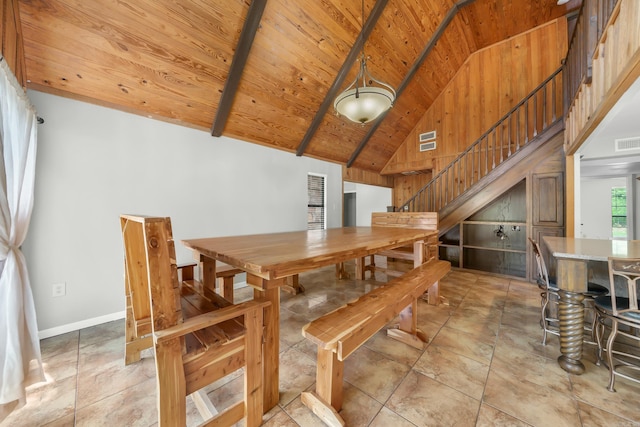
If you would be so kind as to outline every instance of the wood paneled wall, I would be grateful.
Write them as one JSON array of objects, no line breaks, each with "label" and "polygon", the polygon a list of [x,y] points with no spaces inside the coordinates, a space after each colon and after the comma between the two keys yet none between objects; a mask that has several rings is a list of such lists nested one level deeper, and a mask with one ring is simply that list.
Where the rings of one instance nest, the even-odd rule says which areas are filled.
[{"label": "wood paneled wall", "polygon": [[393,204],[397,209],[420,190],[431,180],[432,176],[431,172],[427,171],[416,175],[405,175],[407,176],[399,175],[395,176],[393,191]]},{"label": "wood paneled wall", "polygon": [[17,78],[18,82],[24,87],[26,87],[26,74],[24,53],[20,20],[18,8],[18,0],[0,0],[0,46],[2,55]]},{"label": "wood paneled wall", "polygon": [[344,164],[342,167],[342,173],[343,181],[347,181],[371,185],[393,188],[394,184],[394,180],[393,177],[380,175],[374,172],[364,170],[356,168],[347,168]]},{"label": "wood paneled wall", "polygon": [[[567,52],[567,20],[563,17],[525,33],[516,36],[504,42],[493,45],[470,56],[452,80],[382,170],[382,174],[396,174],[409,171],[433,168],[434,175],[451,161],[559,67]],[[437,132],[437,149],[432,151],[419,153],[419,134],[433,130]],[[393,191],[402,192],[396,185]]]}]

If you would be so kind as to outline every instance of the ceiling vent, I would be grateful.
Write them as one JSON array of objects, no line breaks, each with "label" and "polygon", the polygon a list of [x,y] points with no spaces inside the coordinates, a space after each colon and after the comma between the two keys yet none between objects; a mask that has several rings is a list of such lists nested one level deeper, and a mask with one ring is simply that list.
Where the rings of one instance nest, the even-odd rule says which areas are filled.
[{"label": "ceiling vent", "polygon": [[419,140],[421,143],[436,139],[436,130],[424,133],[423,133],[419,135]]},{"label": "ceiling vent", "polygon": [[615,139],[615,152],[629,151],[640,150],[640,137],[631,137],[628,138]]},{"label": "ceiling vent", "polygon": [[430,141],[432,142],[428,142],[420,144],[419,148],[420,152],[428,151],[437,149],[436,148],[436,142],[434,141]]}]

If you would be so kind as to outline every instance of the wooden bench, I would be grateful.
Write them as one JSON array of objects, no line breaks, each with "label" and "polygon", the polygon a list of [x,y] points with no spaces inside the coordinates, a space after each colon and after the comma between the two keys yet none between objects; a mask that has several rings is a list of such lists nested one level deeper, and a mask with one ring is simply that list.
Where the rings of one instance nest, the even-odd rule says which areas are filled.
[{"label": "wooden bench", "polygon": [[[408,246],[403,246],[379,252],[375,255],[387,257],[387,262],[393,259],[407,260],[414,262],[414,266],[423,262],[433,258],[438,259],[438,212],[403,212],[372,212],[371,226],[378,227],[416,228],[434,231],[434,234],[421,246],[425,251],[416,258],[415,249],[418,245]],[[374,255],[371,254],[369,264],[366,264],[365,257],[356,261],[357,277],[364,279],[365,271],[370,271],[372,275],[376,271],[381,271],[391,276],[401,276],[404,272],[387,267],[385,268],[376,266]],[[433,305],[437,305],[439,302],[438,284],[436,282],[429,291],[428,302]]]},{"label": "wooden bench", "polygon": [[428,288],[441,279],[450,271],[450,262],[433,259],[397,278],[326,315],[319,318],[304,326],[302,332],[303,336],[318,345],[316,392],[303,392],[301,398],[303,403],[307,406],[329,426],[343,426],[344,422],[338,413],[342,406],[342,384],[344,360],[378,331],[399,315],[400,321],[398,326],[387,330],[388,336],[420,349],[426,346],[427,336],[417,328],[417,300]]}]

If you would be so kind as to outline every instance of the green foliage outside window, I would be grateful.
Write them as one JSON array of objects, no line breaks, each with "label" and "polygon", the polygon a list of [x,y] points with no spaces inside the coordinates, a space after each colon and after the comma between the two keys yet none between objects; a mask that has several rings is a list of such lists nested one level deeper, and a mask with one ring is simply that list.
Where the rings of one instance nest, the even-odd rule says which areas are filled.
[{"label": "green foliage outside window", "polygon": [[613,187],[611,192],[612,210],[612,233],[614,238],[626,239],[627,235],[627,196],[625,187]]}]

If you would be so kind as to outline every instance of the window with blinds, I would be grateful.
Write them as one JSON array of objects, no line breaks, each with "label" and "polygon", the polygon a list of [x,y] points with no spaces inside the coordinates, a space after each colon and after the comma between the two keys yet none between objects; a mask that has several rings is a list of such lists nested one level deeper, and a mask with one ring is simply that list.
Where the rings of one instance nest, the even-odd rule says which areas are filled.
[{"label": "window with blinds", "polygon": [[309,174],[307,183],[308,191],[308,230],[326,229],[325,210],[326,199],[325,182],[325,176],[312,174]]}]

